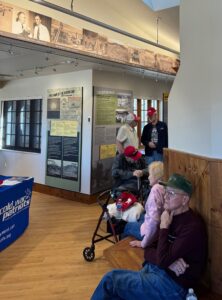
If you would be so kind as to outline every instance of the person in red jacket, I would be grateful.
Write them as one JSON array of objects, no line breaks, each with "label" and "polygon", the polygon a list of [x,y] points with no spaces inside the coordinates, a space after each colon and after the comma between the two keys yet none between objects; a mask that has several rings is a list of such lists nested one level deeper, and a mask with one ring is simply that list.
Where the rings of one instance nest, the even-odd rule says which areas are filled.
[{"label": "person in red jacket", "polygon": [[192,185],[185,177],[179,174],[172,174],[167,182],[161,182],[166,188],[164,210],[161,216],[159,235],[157,242],[145,248],[145,260],[143,267],[140,271],[120,270],[114,270],[106,274],[100,282],[93,294],[91,300],[115,299],[118,300],[143,300],[147,299],[154,300],[169,300],[184,300],[187,293],[187,289],[194,286],[200,278],[206,263],[207,243],[206,230],[201,218],[192,211],[189,207],[189,203],[192,192]]}]

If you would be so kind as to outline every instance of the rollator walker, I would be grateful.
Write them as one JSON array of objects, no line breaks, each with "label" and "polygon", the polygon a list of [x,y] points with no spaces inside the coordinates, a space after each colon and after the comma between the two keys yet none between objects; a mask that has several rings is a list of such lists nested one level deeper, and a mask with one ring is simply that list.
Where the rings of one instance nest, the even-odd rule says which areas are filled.
[{"label": "rollator walker", "polygon": [[[90,262],[94,260],[95,256],[95,244],[103,240],[106,240],[114,244],[120,240],[120,234],[122,233],[127,222],[121,219],[116,219],[115,217],[111,217],[108,208],[107,209],[108,204],[115,203],[120,195],[124,194],[128,196],[132,197],[133,201],[136,201],[140,203],[144,206],[144,203],[148,196],[150,188],[149,187],[149,183],[148,179],[140,180],[142,179],[138,178],[138,183],[137,190],[131,191],[124,189],[119,190],[118,188],[114,190],[110,189],[103,192],[98,196],[97,201],[102,209],[98,222],[92,237],[92,242],[90,247],[84,248],[83,252],[83,256],[86,261]],[[107,221],[107,231],[105,235],[98,234],[102,221]]]}]

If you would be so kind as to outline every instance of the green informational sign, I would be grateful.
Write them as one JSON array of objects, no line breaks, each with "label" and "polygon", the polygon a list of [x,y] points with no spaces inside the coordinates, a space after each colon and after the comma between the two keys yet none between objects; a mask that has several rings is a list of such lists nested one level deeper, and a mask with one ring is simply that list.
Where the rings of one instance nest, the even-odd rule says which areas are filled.
[{"label": "green informational sign", "polygon": [[92,194],[103,191],[112,187],[112,178],[111,174],[113,159],[116,154],[116,136],[119,128],[125,121],[128,111],[133,111],[133,95],[132,91],[115,89],[114,88],[94,87],[93,107],[94,117],[93,116],[92,157],[91,182],[91,192]]},{"label": "green informational sign", "polygon": [[117,95],[109,94],[102,94],[100,95],[96,95],[96,99],[95,103],[96,109],[95,108],[96,116],[95,124],[98,125],[114,125],[116,122],[116,117],[117,99]]}]

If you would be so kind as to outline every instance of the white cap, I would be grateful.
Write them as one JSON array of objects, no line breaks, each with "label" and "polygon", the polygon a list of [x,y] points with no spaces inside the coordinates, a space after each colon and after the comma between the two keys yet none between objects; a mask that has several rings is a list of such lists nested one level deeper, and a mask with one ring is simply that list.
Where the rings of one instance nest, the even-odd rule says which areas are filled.
[{"label": "white cap", "polygon": [[129,112],[127,116],[126,117],[126,122],[129,124],[133,122],[134,121],[138,121],[139,119],[136,115],[130,112]]},{"label": "white cap", "polygon": [[194,293],[194,292],[193,288],[189,288],[188,291],[190,294]]}]

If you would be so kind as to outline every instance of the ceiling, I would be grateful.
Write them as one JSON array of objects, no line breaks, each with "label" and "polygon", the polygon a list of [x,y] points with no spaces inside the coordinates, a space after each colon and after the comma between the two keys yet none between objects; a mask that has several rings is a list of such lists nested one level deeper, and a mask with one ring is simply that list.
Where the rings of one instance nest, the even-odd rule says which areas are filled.
[{"label": "ceiling", "polygon": [[[89,69],[122,72],[137,75],[143,77],[150,77],[156,80],[173,80],[175,76],[171,76],[163,74],[158,74],[155,72],[111,62],[87,56],[79,55],[72,52],[50,48],[43,45],[39,45],[12,39],[0,35],[0,81],[5,81],[22,78],[47,75],[52,74],[70,72]],[[178,11],[173,8],[162,12],[162,18],[164,15],[164,21],[166,24],[166,30],[172,26],[171,21],[168,23],[173,14],[177,24]],[[112,9],[119,9],[120,14],[122,7],[117,7],[117,2],[122,3],[127,0],[117,1],[113,0],[111,4]],[[124,19],[127,14],[130,18],[132,7],[125,6],[123,16]],[[141,0],[130,0],[132,1],[140,7],[141,3],[147,10],[150,14],[150,9],[143,4]],[[77,0],[73,2],[77,5],[90,3],[92,1],[81,0]],[[175,33],[178,29],[172,28],[171,31]],[[65,0],[66,5],[71,2]],[[135,28],[138,24],[134,24]],[[145,16],[141,16],[142,19]]]},{"label": "ceiling", "polygon": [[156,11],[172,7],[180,5],[180,0],[143,0],[144,3],[149,6],[152,10]]}]

